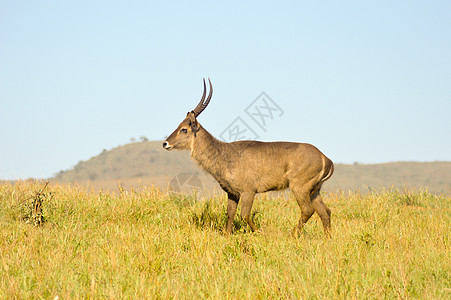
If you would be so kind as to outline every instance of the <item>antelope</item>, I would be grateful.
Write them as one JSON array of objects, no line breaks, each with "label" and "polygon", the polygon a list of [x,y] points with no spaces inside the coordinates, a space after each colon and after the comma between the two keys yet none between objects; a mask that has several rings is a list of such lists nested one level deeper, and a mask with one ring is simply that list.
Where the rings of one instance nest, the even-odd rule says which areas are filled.
[{"label": "antelope", "polygon": [[333,175],[334,167],[333,162],[314,146],[310,144],[290,142],[264,142],[249,140],[226,143],[217,139],[201,126],[197,118],[208,105],[212,97],[213,87],[209,78],[209,94],[206,99],[206,83],[204,78],[203,82],[204,88],[202,97],[195,109],[187,113],[186,117],[177,128],[163,143],[163,148],[167,150],[190,150],[191,158],[204,170],[213,176],[228,196],[227,211],[228,218],[226,232],[231,235],[233,222],[239,201],[241,204],[241,216],[247,223],[253,232],[258,230],[251,217],[251,211],[255,195],[262,192],[281,190],[288,188],[292,191],[301,210],[301,216],[298,223],[293,230],[293,235],[299,235],[304,225],[316,211],[322,222],[326,236],[330,236],[330,226],[331,211],[322,200],[320,193],[322,184]]}]

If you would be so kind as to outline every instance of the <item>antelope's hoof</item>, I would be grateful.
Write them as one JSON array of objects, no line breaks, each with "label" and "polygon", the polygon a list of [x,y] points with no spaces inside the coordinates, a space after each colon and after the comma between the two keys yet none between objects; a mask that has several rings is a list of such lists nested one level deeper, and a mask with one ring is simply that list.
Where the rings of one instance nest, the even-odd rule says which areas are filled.
[{"label": "antelope's hoof", "polygon": [[295,238],[300,238],[302,230],[297,226],[295,226],[292,231],[292,236]]}]

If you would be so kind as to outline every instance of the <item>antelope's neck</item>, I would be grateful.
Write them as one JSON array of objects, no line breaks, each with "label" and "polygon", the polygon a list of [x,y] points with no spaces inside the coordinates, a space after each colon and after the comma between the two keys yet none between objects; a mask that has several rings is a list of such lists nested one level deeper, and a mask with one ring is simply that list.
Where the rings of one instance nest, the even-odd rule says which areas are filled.
[{"label": "antelope's neck", "polygon": [[224,148],[228,145],[218,140],[214,137],[200,125],[200,129],[197,133],[197,135],[194,139],[191,149],[191,156],[205,171],[209,173],[216,178],[221,177],[222,172],[225,171],[221,167],[224,163],[225,158],[224,156],[226,152]]}]

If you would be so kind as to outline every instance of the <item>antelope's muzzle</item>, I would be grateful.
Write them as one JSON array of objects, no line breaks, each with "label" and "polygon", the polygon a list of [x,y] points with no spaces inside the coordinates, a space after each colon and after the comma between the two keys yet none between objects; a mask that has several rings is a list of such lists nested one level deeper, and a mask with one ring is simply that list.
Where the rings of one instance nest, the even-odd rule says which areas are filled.
[{"label": "antelope's muzzle", "polygon": [[163,148],[167,150],[171,150],[173,146],[171,145],[166,141],[164,141],[163,144]]}]

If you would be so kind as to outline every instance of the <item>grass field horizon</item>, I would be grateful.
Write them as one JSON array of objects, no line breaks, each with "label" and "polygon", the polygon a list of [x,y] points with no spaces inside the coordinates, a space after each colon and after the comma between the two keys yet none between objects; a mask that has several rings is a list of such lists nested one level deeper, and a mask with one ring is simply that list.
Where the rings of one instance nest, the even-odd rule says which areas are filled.
[{"label": "grass field horizon", "polygon": [[[189,156],[189,151],[173,151],[169,152],[163,149],[161,141],[132,142],[109,150],[104,150],[100,153],[85,161],[78,162],[74,167],[57,173],[52,180],[62,183],[77,183],[90,185],[105,189],[114,189],[120,182],[129,187],[143,184],[166,188],[171,179],[180,174],[187,173],[197,176],[205,188],[211,192],[220,190],[219,186],[212,177],[201,170]],[[380,190],[394,187],[400,189],[425,188],[434,193],[451,194],[451,162],[394,162],[374,164],[365,164],[361,163],[345,164],[335,162],[335,171],[332,177],[324,184],[323,189],[329,192],[334,192],[338,190]]]},{"label": "grass field horizon", "polygon": [[447,195],[436,195],[423,190],[388,190],[364,194],[357,192],[322,193],[324,200],[332,210],[332,239],[325,239],[321,223],[315,214],[305,227],[301,238],[293,238],[290,233],[301,213],[291,193],[280,195],[262,194],[255,200],[253,218],[261,231],[253,234],[237,216],[234,226],[234,234],[229,236],[224,233],[226,205],[225,194],[197,195],[193,193],[176,193],[151,187],[141,186],[115,192],[96,191],[85,186],[51,183],[44,189],[45,183],[40,180],[0,184],[0,298],[112,298],[193,298],[244,299],[267,298],[312,299],[356,298],[363,299],[445,299],[451,297],[450,258],[451,198]]}]

